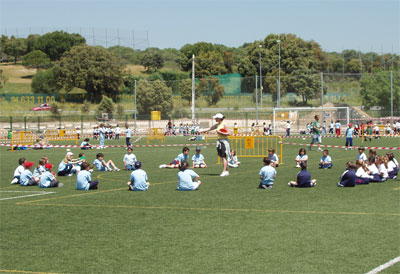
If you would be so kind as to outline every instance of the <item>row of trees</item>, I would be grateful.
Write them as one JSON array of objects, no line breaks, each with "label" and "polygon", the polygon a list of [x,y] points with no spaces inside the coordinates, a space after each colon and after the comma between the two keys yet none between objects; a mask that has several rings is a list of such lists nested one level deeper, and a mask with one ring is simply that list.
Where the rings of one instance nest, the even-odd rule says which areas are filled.
[{"label": "row of trees", "polygon": [[[69,91],[76,87],[85,90],[90,101],[99,102],[104,94],[115,100],[121,91],[132,92],[134,79],[138,81],[138,94],[144,90],[147,95],[146,100],[140,101],[139,104],[148,104],[139,107],[142,111],[155,110],[170,111],[172,106],[170,93],[178,93],[187,101],[191,102],[191,82],[192,56],[195,55],[195,76],[200,79],[196,84],[196,96],[204,96],[209,105],[214,105],[224,96],[224,87],[220,85],[218,78],[212,76],[236,72],[242,74],[242,91],[254,92],[254,76],[259,74],[260,69],[263,77],[262,88],[264,93],[272,94],[272,99],[276,100],[278,70],[279,64],[281,79],[280,86],[281,96],[288,92],[297,94],[305,105],[310,99],[319,98],[321,84],[318,72],[322,71],[359,73],[370,70],[376,72],[384,70],[386,66],[399,70],[399,56],[379,56],[374,53],[361,54],[352,50],[343,51],[341,54],[324,52],[316,42],[304,40],[292,34],[282,35],[270,34],[264,40],[246,44],[237,48],[230,48],[223,45],[200,42],[183,46],[180,50],[150,48],[144,51],[136,51],[129,48],[117,46],[108,48],[87,46],[84,38],[78,34],[70,34],[59,30],[42,36],[32,35],[25,39],[2,36],[0,40],[0,55],[3,60],[12,55],[14,63],[23,55],[23,65],[39,69],[32,81],[32,91],[40,93],[56,93],[62,90]],[[128,63],[140,64],[145,67],[147,75],[142,77],[133,77],[124,70]],[[362,93],[363,99],[371,101],[369,95],[377,89],[365,88],[366,92]],[[161,70],[165,64],[178,68],[174,70]],[[363,87],[372,85],[364,76]],[[380,100],[375,100],[376,104],[381,104]],[[386,59],[392,57],[390,61]]]}]

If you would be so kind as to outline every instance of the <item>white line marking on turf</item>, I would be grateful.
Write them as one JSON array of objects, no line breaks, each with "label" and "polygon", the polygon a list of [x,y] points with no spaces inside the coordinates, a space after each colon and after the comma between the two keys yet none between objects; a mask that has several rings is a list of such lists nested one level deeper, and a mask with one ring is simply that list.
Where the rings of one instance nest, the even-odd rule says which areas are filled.
[{"label": "white line marking on turf", "polygon": [[45,195],[50,194],[56,193],[57,192],[53,192],[35,191],[0,191],[1,192],[16,193],[14,192],[32,193],[36,193],[34,194],[20,196],[10,197],[5,198],[1,198],[0,201],[5,200],[16,199],[29,197]]},{"label": "white line marking on turf", "polygon": [[374,274],[378,273],[387,268],[399,262],[400,262],[400,256],[398,257],[397,257],[384,264],[383,264],[372,270],[365,274]]}]

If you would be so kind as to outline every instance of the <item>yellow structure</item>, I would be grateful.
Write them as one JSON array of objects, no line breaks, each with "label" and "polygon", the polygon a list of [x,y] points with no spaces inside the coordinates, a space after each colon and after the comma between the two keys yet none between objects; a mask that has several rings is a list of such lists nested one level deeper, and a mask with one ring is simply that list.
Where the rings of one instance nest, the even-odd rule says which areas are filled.
[{"label": "yellow structure", "polygon": [[33,144],[35,140],[35,136],[33,132],[31,131],[12,131],[11,145],[33,145]]},{"label": "yellow structure", "polygon": [[76,130],[74,129],[61,129],[59,130],[46,130],[44,134],[44,138],[49,141],[58,141],[71,140],[75,140],[76,144],[78,144],[78,134]]},{"label": "yellow structure", "polygon": [[[279,159],[279,163],[282,164],[283,162],[283,150],[282,137],[275,135],[270,135],[266,136],[229,136],[228,139],[230,144],[230,148],[236,151],[237,157],[242,158],[259,158],[268,157],[268,150],[271,148],[275,149],[275,153],[276,153]],[[217,137],[206,137],[205,142],[207,143],[211,140],[217,140]],[[218,163],[220,163],[220,159],[218,156]]]},{"label": "yellow structure", "polygon": [[256,136],[263,135],[263,127],[261,126],[257,126],[253,127],[234,127],[233,130],[233,134],[236,135],[251,135]]},{"label": "yellow structure", "polygon": [[161,112],[159,111],[151,111],[151,120],[161,120]]},{"label": "yellow structure", "polygon": [[161,140],[162,143],[165,143],[165,130],[161,128],[150,128],[148,129],[147,140],[147,144],[149,144],[151,140]]}]

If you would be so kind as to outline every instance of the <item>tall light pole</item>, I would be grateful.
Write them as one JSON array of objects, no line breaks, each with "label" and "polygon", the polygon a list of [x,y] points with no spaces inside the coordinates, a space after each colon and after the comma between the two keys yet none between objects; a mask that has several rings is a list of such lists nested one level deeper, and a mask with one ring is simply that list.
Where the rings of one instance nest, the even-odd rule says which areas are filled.
[{"label": "tall light pole", "polygon": [[195,56],[193,53],[192,58],[192,104],[191,108],[192,114],[192,121],[194,124],[195,120]]},{"label": "tall light pole", "polygon": [[260,79],[260,102],[262,108],[263,102],[263,90],[262,81],[262,77],[261,70],[262,72],[261,61],[261,51],[262,45],[259,45],[260,50],[259,51],[259,71],[260,77],[259,75]]},{"label": "tall light pole", "polygon": [[280,82],[281,84],[280,75],[280,67],[281,63],[280,52],[280,40],[277,40],[279,48],[278,53],[279,54],[278,57],[278,91],[277,106],[279,109],[280,105]]}]

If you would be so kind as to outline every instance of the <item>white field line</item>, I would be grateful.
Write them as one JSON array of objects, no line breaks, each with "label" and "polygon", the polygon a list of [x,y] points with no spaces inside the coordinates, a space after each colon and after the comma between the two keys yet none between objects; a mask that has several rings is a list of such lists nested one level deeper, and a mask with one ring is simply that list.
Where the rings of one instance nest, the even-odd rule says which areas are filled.
[{"label": "white field line", "polygon": [[5,200],[16,199],[29,197],[45,195],[50,194],[56,193],[57,192],[53,192],[35,191],[0,191],[1,192],[9,192],[13,193],[18,192],[30,193],[34,192],[35,194],[26,195],[20,196],[9,197],[5,198],[1,198],[0,201]]},{"label": "white field line", "polygon": [[367,274],[376,274],[389,267],[399,262],[400,262],[400,256],[398,257],[397,257],[391,260],[386,263],[381,265],[374,269],[366,273]]}]

